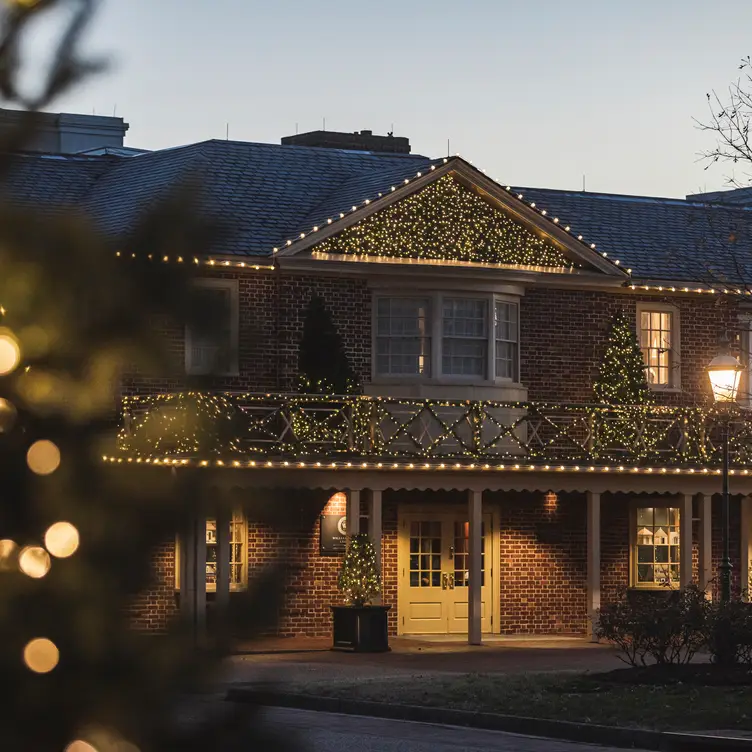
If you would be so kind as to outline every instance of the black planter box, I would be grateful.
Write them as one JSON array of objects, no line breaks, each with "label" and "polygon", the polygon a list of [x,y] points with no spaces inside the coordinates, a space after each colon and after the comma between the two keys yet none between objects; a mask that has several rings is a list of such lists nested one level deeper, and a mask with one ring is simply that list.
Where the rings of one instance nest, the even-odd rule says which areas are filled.
[{"label": "black planter box", "polygon": [[384,652],[389,651],[388,639],[387,614],[390,606],[332,606],[333,620],[333,650],[347,650],[355,652]]}]

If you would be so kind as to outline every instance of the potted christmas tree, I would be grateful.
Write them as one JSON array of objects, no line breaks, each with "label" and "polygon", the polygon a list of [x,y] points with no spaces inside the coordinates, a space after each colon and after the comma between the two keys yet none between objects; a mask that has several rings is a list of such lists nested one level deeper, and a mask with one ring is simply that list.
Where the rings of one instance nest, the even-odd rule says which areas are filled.
[{"label": "potted christmas tree", "polygon": [[332,606],[333,618],[333,649],[348,650],[359,652],[384,652],[389,650],[388,642],[387,615],[390,606],[371,605],[371,601],[380,595],[381,580],[374,547],[368,535],[362,533],[351,536],[339,578],[338,585],[345,597],[347,605]]}]

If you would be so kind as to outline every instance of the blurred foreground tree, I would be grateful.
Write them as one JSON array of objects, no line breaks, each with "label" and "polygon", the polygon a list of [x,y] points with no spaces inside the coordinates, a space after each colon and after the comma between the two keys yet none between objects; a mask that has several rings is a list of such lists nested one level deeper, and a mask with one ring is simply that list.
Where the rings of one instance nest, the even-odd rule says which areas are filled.
[{"label": "blurred foreground tree", "polygon": [[[58,95],[102,65],[78,57],[79,40],[95,8],[92,0],[21,0],[5,3],[0,34],[0,91],[6,103],[23,111],[21,126],[0,135],[0,665],[4,689],[0,707],[0,748],[15,752],[126,752],[164,750],[284,749],[279,740],[264,739],[258,727],[247,728],[252,709],[190,729],[175,720],[183,696],[207,685],[227,643],[218,639],[198,650],[187,626],[177,623],[167,635],[148,635],[132,630],[127,608],[151,585],[153,549],[171,539],[187,515],[206,516],[199,478],[157,467],[107,466],[100,460],[116,430],[113,421],[121,373],[134,365],[164,374],[169,367],[153,323],[155,317],[183,322],[188,314],[190,266],[151,263],[146,254],[159,258],[176,250],[191,257],[207,251],[215,228],[201,221],[187,194],[179,191],[147,214],[126,240],[134,259],[117,258],[111,244],[75,206],[52,212],[33,205],[20,206],[7,185],[10,177],[33,166],[33,158],[16,155],[34,138],[37,110],[49,107]],[[19,50],[38,15],[54,10],[67,10],[69,20],[41,87],[32,96],[19,90]],[[259,600],[249,593],[250,629],[260,625]],[[260,584],[267,604],[278,579],[274,571]]]}]

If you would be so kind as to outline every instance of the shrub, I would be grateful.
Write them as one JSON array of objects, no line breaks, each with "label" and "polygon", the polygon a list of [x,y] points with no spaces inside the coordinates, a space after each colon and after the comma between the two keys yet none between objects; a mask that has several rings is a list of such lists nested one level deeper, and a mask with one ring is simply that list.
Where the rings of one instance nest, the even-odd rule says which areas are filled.
[{"label": "shrub", "polygon": [[600,639],[607,639],[620,649],[622,660],[632,666],[647,665],[647,658],[658,664],[688,664],[707,641],[707,628],[711,606],[703,591],[695,586],[689,586],[681,590],[658,593],[624,593],[616,602],[603,606],[600,610],[594,627],[595,635]]},{"label": "shrub", "polygon": [[707,645],[713,663],[726,666],[737,664],[752,665],[752,604],[739,599],[735,599],[725,604],[714,604],[709,611],[707,622]]}]

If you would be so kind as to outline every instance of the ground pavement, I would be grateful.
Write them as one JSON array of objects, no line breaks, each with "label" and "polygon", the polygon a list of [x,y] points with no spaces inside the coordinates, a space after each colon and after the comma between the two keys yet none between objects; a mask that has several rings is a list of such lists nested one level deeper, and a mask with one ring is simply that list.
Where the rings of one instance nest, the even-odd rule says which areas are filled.
[{"label": "ground pavement", "polygon": [[240,645],[237,654],[227,661],[223,678],[226,683],[253,683],[300,684],[386,678],[398,676],[455,673],[520,673],[550,671],[606,671],[623,666],[612,648],[593,643],[581,637],[524,637],[488,638],[482,646],[469,646],[464,640],[391,638],[392,651],[382,654],[355,654],[330,651],[331,639],[299,638],[261,640]]}]

